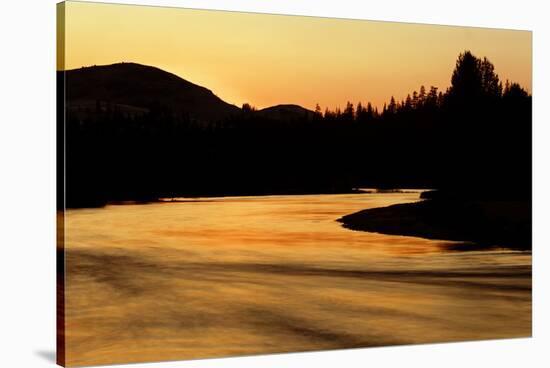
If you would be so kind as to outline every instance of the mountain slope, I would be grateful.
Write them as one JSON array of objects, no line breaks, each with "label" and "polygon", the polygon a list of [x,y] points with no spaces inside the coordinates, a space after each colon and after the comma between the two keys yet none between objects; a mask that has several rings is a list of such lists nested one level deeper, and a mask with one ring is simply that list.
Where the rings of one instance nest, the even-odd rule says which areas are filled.
[{"label": "mountain slope", "polygon": [[194,84],[175,75],[154,67],[133,63],[120,63],[109,65],[86,67],[66,71],[66,97],[69,109],[93,111],[96,107],[108,104],[116,106],[123,111],[135,113],[146,112],[154,106],[166,108],[180,114],[187,114],[192,118],[199,121],[208,122],[217,121],[239,112],[239,108],[223,101],[206,88]]}]

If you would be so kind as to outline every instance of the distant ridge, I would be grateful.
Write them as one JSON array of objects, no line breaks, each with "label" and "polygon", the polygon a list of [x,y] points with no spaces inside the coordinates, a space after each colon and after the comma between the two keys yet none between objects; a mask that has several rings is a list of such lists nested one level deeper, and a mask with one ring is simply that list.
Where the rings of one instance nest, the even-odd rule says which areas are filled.
[{"label": "distant ridge", "polygon": [[278,105],[269,107],[259,110],[258,113],[259,114],[274,120],[281,120],[288,121],[301,120],[305,119],[308,120],[312,119],[315,113],[310,110],[295,104],[280,104]]},{"label": "distant ridge", "polygon": [[176,113],[187,114],[193,119],[206,122],[218,121],[241,111],[241,109],[225,102],[208,89],[192,83],[173,74],[154,67],[128,62],[107,65],[84,67],[66,71],[66,88],[68,108],[73,110],[82,109],[94,110],[97,104],[110,104],[116,106],[125,111],[137,113],[148,111],[153,106],[164,107],[168,108]]},{"label": "distant ridge", "polygon": [[[242,113],[242,109],[234,105],[227,103],[215,95],[211,90],[188,81],[176,75],[155,67],[131,62],[123,62],[107,65],[83,67],[66,71],[66,97],[69,110],[78,116],[85,116],[96,113],[98,109],[116,108],[120,111],[132,115],[138,115],[146,113],[154,107],[167,108],[175,113],[185,115],[196,121],[207,123],[221,121],[232,116]],[[255,113],[270,120],[290,122],[302,120],[311,120],[315,112],[295,104],[280,104],[256,111]]]}]

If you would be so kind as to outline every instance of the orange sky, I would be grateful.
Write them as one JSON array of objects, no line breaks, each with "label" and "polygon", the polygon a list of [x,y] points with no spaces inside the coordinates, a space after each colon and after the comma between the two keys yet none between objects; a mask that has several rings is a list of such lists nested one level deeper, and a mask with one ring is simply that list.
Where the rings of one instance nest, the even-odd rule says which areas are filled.
[{"label": "orange sky", "polygon": [[306,17],[196,10],[160,7],[103,4],[68,1],[66,5],[65,65],[58,65],[58,69],[107,64],[124,61],[156,66],[209,89],[225,101],[239,106],[246,101],[260,108],[282,103],[294,103],[313,109],[318,102],[322,107],[343,107],[348,100],[354,103],[370,101],[379,107],[393,95],[400,100],[422,84],[436,86],[443,90],[448,86],[456,58],[460,52],[469,49],[478,57],[486,56],[493,62],[499,77],[519,82],[531,92],[532,34],[527,31],[504,30]]}]

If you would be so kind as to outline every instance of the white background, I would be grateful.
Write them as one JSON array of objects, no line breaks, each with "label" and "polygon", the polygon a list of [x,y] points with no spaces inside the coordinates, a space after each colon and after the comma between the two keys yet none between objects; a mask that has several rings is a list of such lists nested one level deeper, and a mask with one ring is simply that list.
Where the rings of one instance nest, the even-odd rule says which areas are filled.
[{"label": "white background", "polygon": [[[0,16],[0,274],[0,367],[53,367],[55,347],[55,44],[55,0],[21,1],[3,2]],[[534,149],[535,197],[534,292],[534,338],[525,339],[321,352],[134,365],[132,367],[216,367],[220,368],[237,367],[380,367],[546,367],[550,366],[549,312],[549,247],[547,210],[549,183],[549,92],[550,76],[548,11],[544,1],[434,0],[338,1],[302,0],[225,0],[120,1],[122,3],[153,4],[187,7],[383,20],[526,29],[534,30]]]}]

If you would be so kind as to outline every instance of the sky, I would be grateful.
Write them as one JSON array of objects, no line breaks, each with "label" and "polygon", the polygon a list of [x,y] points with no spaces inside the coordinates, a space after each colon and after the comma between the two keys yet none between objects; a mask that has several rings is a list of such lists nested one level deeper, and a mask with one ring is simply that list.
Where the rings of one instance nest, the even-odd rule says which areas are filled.
[{"label": "sky", "polygon": [[259,108],[285,103],[297,104],[312,109],[318,104],[323,108],[345,107],[347,100],[353,103],[370,101],[379,108],[394,95],[398,101],[421,86],[435,86],[444,91],[448,87],[458,53],[469,50],[478,57],[487,57],[494,65],[500,79],[518,82],[530,92],[532,83],[532,32],[524,31],[324,18],[143,6],[90,3],[68,1],[65,10],[65,56],[58,60],[58,70],[125,62],[134,62],[158,67],[211,90],[224,101],[240,106],[246,102]]}]

